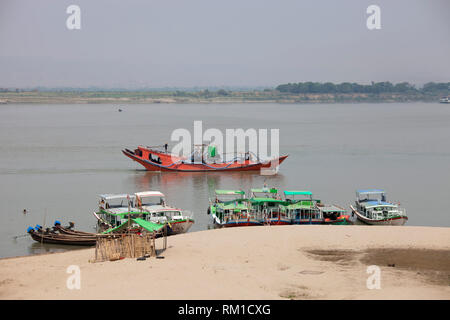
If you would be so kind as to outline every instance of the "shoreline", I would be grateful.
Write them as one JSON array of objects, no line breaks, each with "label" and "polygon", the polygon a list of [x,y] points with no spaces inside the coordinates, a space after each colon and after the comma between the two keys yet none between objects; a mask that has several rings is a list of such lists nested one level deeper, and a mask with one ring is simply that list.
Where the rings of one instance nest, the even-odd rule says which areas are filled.
[{"label": "shoreline", "polygon": [[[323,226],[270,226],[215,229],[189,233],[168,237],[168,249],[161,254],[165,259],[150,258],[142,262],[131,258],[113,262],[91,263],[95,249],[91,248],[0,259],[0,299],[208,299],[263,299],[450,299],[450,228],[441,227]],[[378,264],[381,271],[381,290],[370,290],[366,288],[367,265]],[[67,275],[66,270],[69,265],[78,265],[81,271],[81,290],[70,290],[66,288]],[[157,250],[162,244],[157,240]]]},{"label": "shoreline", "polygon": [[321,104],[326,103],[330,104],[339,103],[397,103],[420,102],[439,103],[440,95],[408,94],[359,94],[355,93],[347,94],[314,94],[310,93],[298,94],[288,94],[284,93],[252,91],[250,92],[233,92],[225,96],[214,93],[208,93],[206,96],[201,93],[186,93],[178,94],[174,92],[116,92],[112,91],[101,92],[90,91],[76,92],[35,92],[8,92],[4,93],[0,92],[0,105],[17,104],[117,104],[241,104],[268,103],[291,104]]},{"label": "shoreline", "polygon": [[[0,263],[2,260],[13,259],[40,256],[59,254],[76,251],[89,250],[93,248],[88,246],[87,247],[69,248],[73,246],[61,246],[62,251],[58,251],[44,252],[13,256],[0,257]],[[450,227],[432,226],[419,226],[409,225],[407,226],[392,226],[395,228],[399,227],[402,228],[406,227],[409,228],[423,228],[450,229]],[[199,230],[190,232],[183,235],[196,233],[201,232],[218,230],[223,229],[231,229],[229,228],[216,228],[212,229]],[[377,228],[381,226],[373,226],[362,224],[354,224],[353,226],[363,227],[375,227]],[[307,224],[302,227],[311,227],[314,225],[308,226]],[[271,226],[274,227],[286,227],[284,226]],[[168,238],[169,240],[174,236],[169,236]],[[300,227],[300,225],[295,225],[296,227]],[[353,227],[350,224],[347,228],[348,227]],[[239,228],[245,228],[244,226]],[[450,251],[450,244],[449,249]],[[257,226],[260,227],[262,226]],[[235,228],[230,228],[233,229]]]}]

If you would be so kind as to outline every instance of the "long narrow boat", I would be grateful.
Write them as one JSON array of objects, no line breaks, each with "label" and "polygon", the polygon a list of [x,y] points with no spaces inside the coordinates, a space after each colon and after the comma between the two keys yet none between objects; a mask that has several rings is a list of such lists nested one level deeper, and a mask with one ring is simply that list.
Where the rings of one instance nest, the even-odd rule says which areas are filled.
[{"label": "long narrow boat", "polygon": [[83,246],[91,246],[95,245],[98,237],[117,237],[117,235],[97,235],[89,236],[83,235],[85,236],[74,235],[60,234],[52,232],[46,232],[41,229],[37,228],[36,229],[29,227],[27,231],[34,240],[41,243],[52,244],[70,245]]},{"label": "long narrow boat", "polygon": [[386,194],[384,190],[380,189],[365,189],[363,190],[356,190],[356,196],[355,207],[350,206],[354,215],[356,215],[357,219],[365,224],[374,225],[404,225],[408,219],[405,209],[399,207],[398,204],[386,201]]},{"label": "long narrow boat", "polygon": [[163,225],[168,224],[168,235],[184,233],[188,231],[190,227],[194,224],[194,220],[191,216],[187,215],[181,210],[167,205],[164,194],[158,191],[146,191],[136,193],[133,195],[122,194],[116,195],[112,194],[100,195],[99,209],[94,215],[98,221],[98,228],[99,232],[112,228],[118,227],[131,218],[140,218],[147,221]]},{"label": "long narrow boat", "polygon": [[241,190],[215,190],[215,199],[210,202],[207,213],[210,214],[213,219],[215,225],[222,227],[256,226],[262,223],[252,215],[250,213],[247,199],[245,197],[245,192]]},{"label": "long narrow boat", "polygon": [[289,156],[287,155],[264,161],[249,153],[246,154],[242,157],[235,158],[230,161],[223,161],[215,155],[211,158],[203,152],[204,145],[200,145],[202,151],[194,152],[190,158],[177,156],[168,152],[149,147],[139,146],[133,151],[128,149],[122,150],[123,154],[133,160],[139,163],[146,169],[150,171],[167,171],[190,172],[228,171],[249,171],[273,168],[277,169],[280,164]]}]

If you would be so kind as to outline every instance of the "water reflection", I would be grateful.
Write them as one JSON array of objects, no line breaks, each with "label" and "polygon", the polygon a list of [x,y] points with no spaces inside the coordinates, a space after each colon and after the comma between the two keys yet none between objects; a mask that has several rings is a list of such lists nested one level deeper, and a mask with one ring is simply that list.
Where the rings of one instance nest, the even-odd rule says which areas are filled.
[{"label": "water reflection", "polygon": [[[229,172],[225,173],[217,172],[181,172],[177,173],[169,172],[161,172],[137,171],[133,177],[135,186],[139,190],[159,190],[165,192],[167,196],[175,193],[179,196],[186,197],[190,195],[197,197],[201,194],[213,195],[215,189],[240,189],[247,191],[251,188],[262,187],[266,182],[268,186],[282,189],[285,178],[281,173],[273,176],[263,176],[255,172]],[[182,189],[183,193],[179,194]]]},{"label": "water reflection", "polygon": [[82,246],[69,246],[53,244],[35,242],[28,246],[28,254],[32,255],[37,254],[44,254],[49,253],[62,252],[70,250],[76,250],[89,248],[90,247]]}]

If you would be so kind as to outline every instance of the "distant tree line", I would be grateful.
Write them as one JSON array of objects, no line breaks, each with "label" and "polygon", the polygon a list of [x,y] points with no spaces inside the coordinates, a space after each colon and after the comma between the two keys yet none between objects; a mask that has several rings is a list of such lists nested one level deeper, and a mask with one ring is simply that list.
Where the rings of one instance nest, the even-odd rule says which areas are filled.
[{"label": "distant tree line", "polygon": [[398,83],[394,85],[390,82],[373,82],[369,85],[355,83],[345,82],[339,84],[335,84],[330,82],[323,83],[315,82],[301,82],[295,83],[282,84],[276,87],[276,90],[285,93],[328,93],[332,94],[337,93],[370,93],[374,94],[387,93],[426,93],[433,94],[440,93],[447,94],[450,88],[450,82],[444,83],[438,83],[430,82],[425,84],[422,88],[418,89],[412,84],[405,82]]}]

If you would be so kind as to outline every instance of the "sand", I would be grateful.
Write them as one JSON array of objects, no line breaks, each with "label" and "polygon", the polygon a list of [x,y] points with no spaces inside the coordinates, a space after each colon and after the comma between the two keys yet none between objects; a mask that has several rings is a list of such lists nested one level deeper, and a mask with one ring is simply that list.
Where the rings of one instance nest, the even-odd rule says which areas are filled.
[{"label": "sand", "polygon": [[[94,248],[43,255],[0,259],[0,299],[256,299],[260,300],[273,299],[450,299],[450,228],[425,227],[355,226],[268,226],[219,229],[191,233],[168,237],[168,249],[160,254],[160,260],[153,257],[143,261],[128,259],[111,262],[92,263]],[[68,289],[66,284],[69,276],[67,269],[71,264],[80,267],[80,289]],[[367,271],[368,265],[378,265],[380,272],[379,283]],[[369,284],[379,284],[379,288],[367,288],[367,281],[370,276]],[[160,240],[156,246],[162,247]]]}]

